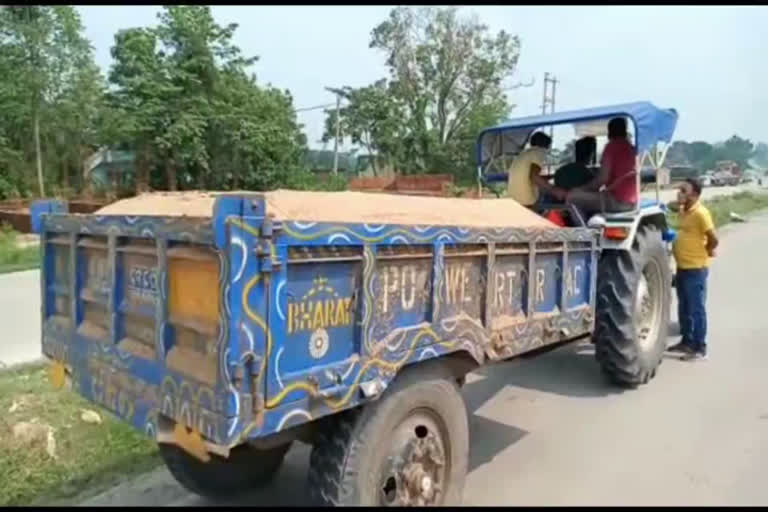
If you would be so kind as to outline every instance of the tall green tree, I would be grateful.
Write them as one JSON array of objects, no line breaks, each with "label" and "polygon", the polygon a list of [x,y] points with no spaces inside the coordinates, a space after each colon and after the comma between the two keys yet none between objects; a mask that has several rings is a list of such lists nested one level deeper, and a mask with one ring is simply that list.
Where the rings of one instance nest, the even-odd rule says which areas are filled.
[{"label": "tall green tree", "polygon": [[681,140],[676,140],[669,148],[666,157],[666,161],[668,165],[683,166],[687,166],[692,164],[689,149],[689,143]]},{"label": "tall green tree", "polygon": [[[381,123],[388,128],[372,135],[372,146],[388,153],[401,172],[452,172],[458,175],[472,173],[472,167],[466,167],[476,133],[469,133],[480,125],[494,123],[506,115],[509,109],[504,92],[504,81],[513,75],[518,61],[520,44],[518,38],[503,31],[494,34],[474,16],[460,16],[456,8],[423,8],[399,7],[392,10],[388,18],[373,29],[370,47],[384,53],[389,74],[386,84],[379,82],[375,89],[365,88],[356,92],[349,88],[343,90],[355,107],[342,112],[350,118],[344,125],[349,128],[348,135],[357,138],[361,126],[374,126],[375,120],[361,120],[360,116],[386,115],[393,116],[392,123]],[[385,90],[391,98],[387,104],[376,91]],[[396,141],[388,151],[390,139]]]},{"label": "tall green tree", "polygon": [[229,70],[221,74],[222,85],[215,95],[215,113],[212,118],[211,143],[212,166],[217,171],[207,180],[213,185],[220,188],[245,188],[253,190],[265,190],[290,184],[293,174],[300,172],[300,164],[306,148],[306,139],[296,119],[291,94],[272,87],[262,87],[257,84],[255,77],[239,71]]},{"label": "tall green tree", "polygon": [[687,149],[687,155],[689,160],[693,166],[703,173],[713,168],[715,161],[714,147],[709,143],[702,141],[694,141],[689,143]]},{"label": "tall green tree", "polygon": [[157,156],[155,137],[164,127],[163,122],[167,106],[164,100],[175,93],[175,87],[169,79],[170,75],[159,48],[157,35],[155,29],[139,28],[120,30],[115,36],[115,44],[111,50],[113,61],[108,80],[116,87],[109,97],[110,105],[122,121],[115,131],[115,137],[131,144],[136,152],[136,192],[142,192],[149,188],[150,170]]},{"label": "tall green tree", "polygon": [[[77,86],[83,84],[77,78],[92,59],[91,47],[83,35],[83,27],[77,11],[71,6],[8,6],[0,9],[0,57],[4,62],[1,66],[11,69],[13,79],[4,84],[3,99],[17,105],[6,104],[6,108],[16,111],[5,121],[20,128],[24,119],[22,134],[32,141],[31,149],[28,144],[19,144],[23,155],[32,152],[40,196],[44,195],[46,168],[44,152],[51,158],[57,157],[56,146],[77,144],[70,131],[57,132],[53,121],[61,118],[56,112],[62,103],[71,99]],[[74,126],[75,131],[82,130],[83,126]],[[59,143],[66,139],[66,144]]]},{"label": "tall green tree", "polygon": [[122,134],[137,148],[140,171],[136,189],[143,190],[149,186],[151,175],[163,177],[155,182],[173,190],[178,187],[217,188],[236,186],[266,188],[278,186],[286,182],[288,172],[299,164],[305,143],[294,115],[291,95],[270,87],[259,86],[248,70],[258,57],[246,57],[232,41],[237,24],[221,26],[213,18],[208,6],[167,6],[159,14],[159,25],[154,28],[131,29],[118,34],[113,52],[114,64],[109,78],[116,90],[112,96],[114,108],[127,115]]},{"label": "tall green tree", "polygon": [[173,88],[171,95],[165,98],[166,110],[164,118],[165,129],[158,135],[156,142],[163,151],[169,188],[176,189],[176,167],[180,165],[193,170],[199,185],[204,186],[211,171],[210,160],[210,147],[213,143],[212,118],[217,112],[213,104],[219,88],[228,86],[221,78],[221,73],[227,70],[243,70],[256,61],[258,57],[244,58],[240,50],[232,41],[237,25],[233,24],[223,27],[215,22],[208,6],[168,6],[160,13],[157,33],[162,45]]}]

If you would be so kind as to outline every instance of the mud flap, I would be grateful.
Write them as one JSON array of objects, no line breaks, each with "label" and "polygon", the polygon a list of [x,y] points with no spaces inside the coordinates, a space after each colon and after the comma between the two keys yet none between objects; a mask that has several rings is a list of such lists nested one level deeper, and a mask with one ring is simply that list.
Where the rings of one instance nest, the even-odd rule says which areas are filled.
[{"label": "mud flap", "polygon": [[190,455],[203,462],[209,462],[211,458],[204,442],[200,434],[194,430],[190,430],[180,422],[177,422],[170,437],[170,441],[181,448]]},{"label": "mud flap", "polygon": [[57,390],[66,388],[67,389],[71,389],[71,379],[66,367],[62,362],[54,361],[48,366],[48,379],[51,386]]}]

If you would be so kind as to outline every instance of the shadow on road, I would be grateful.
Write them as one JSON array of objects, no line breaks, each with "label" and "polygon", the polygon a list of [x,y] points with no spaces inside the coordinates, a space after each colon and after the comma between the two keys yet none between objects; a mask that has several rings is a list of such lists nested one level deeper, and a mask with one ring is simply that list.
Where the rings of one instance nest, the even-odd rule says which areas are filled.
[{"label": "shadow on road", "polygon": [[[481,416],[475,412],[495,396],[508,382],[503,368],[499,366],[483,370],[485,376],[465,385],[462,391],[468,408],[470,432],[470,450],[469,471],[492,461],[496,455],[525,437],[529,433],[519,428]],[[297,442],[290,451],[280,472],[270,486],[265,489],[245,494],[230,501],[212,501],[192,495],[176,505],[189,506],[306,506],[310,505],[306,487],[307,472],[310,447]]]},{"label": "shadow on road", "polygon": [[523,439],[529,432],[508,424],[496,421],[473,413],[469,418],[470,428],[470,456],[468,468],[470,472],[479,467],[492,461],[502,451]]},{"label": "shadow on road", "polygon": [[181,506],[221,506],[225,505],[234,506],[309,506],[310,502],[306,487],[307,471],[309,459],[310,447],[301,443],[295,443],[286,457],[285,461],[279,473],[268,487],[236,497],[232,500],[222,501],[213,501],[198,497],[192,496]]},{"label": "shadow on road", "polygon": [[570,397],[600,397],[620,393],[624,390],[608,383],[602,373],[594,357],[594,347],[588,342],[580,342],[528,359],[521,359],[481,369],[479,373],[487,376],[483,381],[484,385],[497,390],[507,385]]},{"label": "shadow on road", "polygon": [[[490,462],[500,453],[526,437],[530,433],[513,425],[488,418],[478,413],[482,406],[495,398],[508,385],[571,397],[600,397],[623,391],[607,383],[594,359],[594,348],[586,342],[570,345],[528,360],[522,359],[482,368],[472,375],[462,390],[468,408],[471,441],[469,467],[470,471]],[[306,487],[307,472],[310,447],[297,441],[289,452],[279,474],[268,487],[225,501],[212,501],[186,493],[179,498],[180,489],[165,469],[155,477],[153,486],[137,493],[135,489],[122,496],[110,499],[110,504],[129,505],[156,505],[171,504],[179,506],[305,506],[310,504]]]}]

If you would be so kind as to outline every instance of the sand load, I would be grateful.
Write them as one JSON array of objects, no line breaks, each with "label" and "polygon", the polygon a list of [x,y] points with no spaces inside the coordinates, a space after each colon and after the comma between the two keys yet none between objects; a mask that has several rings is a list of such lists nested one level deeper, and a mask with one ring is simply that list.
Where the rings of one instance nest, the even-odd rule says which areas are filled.
[{"label": "sand load", "polygon": [[[540,228],[557,228],[557,226],[511,199],[474,199],[429,197],[357,192],[319,192],[279,190],[260,194],[266,199],[268,216],[277,221],[291,220],[317,222],[419,225],[460,226],[483,228],[493,227]],[[210,192],[186,191],[149,193],[115,202],[97,211],[96,215],[120,215],[133,216],[142,215],[165,216],[211,217],[216,196],[253,194],[249,192]]]}]

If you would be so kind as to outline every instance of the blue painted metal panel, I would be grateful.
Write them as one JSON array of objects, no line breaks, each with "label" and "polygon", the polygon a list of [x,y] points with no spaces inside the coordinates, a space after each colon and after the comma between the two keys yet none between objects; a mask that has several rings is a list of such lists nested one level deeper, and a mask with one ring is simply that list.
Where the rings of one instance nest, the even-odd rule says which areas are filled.
[{"label": "blue painted metal panel", "polygon": [[528,285],[527,272],[528,257],[526,253],[519,255],[496,255],[495,260],[495,270],[493,282],[493,294],[490,300],[493,306],[491,314],[492,318],[524,319],[527,314],[528,308],[527,300],[528,296]]},{"label": "blue painted metal panel", "polygon": [[[382,259],[377,262],[376,279],[373,284],[373,294],[374,300],[373,309],[375,313],[371,327],[371,335],[375,338],[381,339],[391,332],[394,326],[409,325],[414,325],[431,322],[432,288],[432,278],[433,266],[431,257],[400,260],[390,260]],[[431,253],[432,248],[428,246],[427,251]]]},{"label": "blue painted metal panel", "polygon": [[[278,396],[294,383],[313,377],[319,390],[337,385],[335,364],[348,361],[356,351],[354,334],[356,277],[360,262],[342,263],[299,264],[288,267],[286,284],[283,293],[285,299],[280,308],[275,307],[270,325],[275,332],[282,329],[282,337],[275,337],[273,349],[275,356],[272,360],[274,366],[269,369],[268,399]],[[288,402],[300,398],[302,393],[299,389],[285,396],[284,401]]]},{"label": "blue painted metal panel", "polygon": [[30,206],[30,218],[32,230],[35,233],[41,233],[42,229],[42,219],[44,215],[51,214],[64,214],[67,210],[67,203],[64,201],[52,199],[34,201]]},{"label": "blue painted metal panel", "polygon": [[561,284],[565,288],[566,308],[570,310],[580,307],[590,307],[590,290],[593,277],[591,274],[591,260],[597,256],[587,251],[569,253],[567,268]]},{"label": "blue painted metal panel", "polygon": [[479,243],[509,243],[533,241],[538,242],[591,241],[595,234],[591,230],[579,228],[562,229],[538,228],[490,228],[484,229],[443,226],[406,226],[398,225],[336,224],[292,221],[276,225],[277,243],[293,246],[359,246],[363,244],[375,244],[384,246],[405,245],[416,245],[440,242],[446,244]]},{"label": "blue painted metal panel", "polygon": [[562,280],[561,263],[561,255],[558,253],[544,253],[537,255],[534,281],[535,285],[533,289],[534,297],[534,312],[541,314],[554,314],[559,312]]}]

